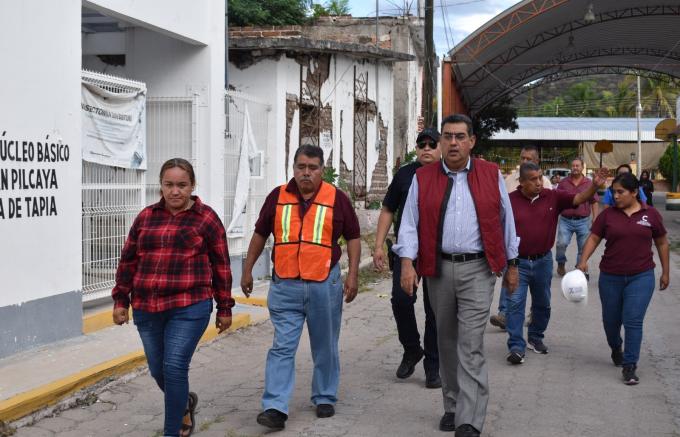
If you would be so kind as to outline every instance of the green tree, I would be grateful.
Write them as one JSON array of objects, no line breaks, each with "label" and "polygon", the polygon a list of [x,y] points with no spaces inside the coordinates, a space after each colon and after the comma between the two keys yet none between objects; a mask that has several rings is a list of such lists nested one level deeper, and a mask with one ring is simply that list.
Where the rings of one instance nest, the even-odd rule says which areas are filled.
[{"label": "green tree", "polygon": [[330,0],[323,4],[319,3],[315,3],[311,5],[312,15],[313,18],[317,18],[321,16],[336,16],[349,15],[350,13],[349,0]]},{"label": "green tree", "polygon": [[673,148],[671,143],[666,149],[664,153],[661,157],[659,163],[659,170],[664,178],[670,182],[672,179],[672,170]]},{"label": "green tree", "polygon": [[644,97],[642,102],[643,106],[643,111],[660,118],[675,118],[675,111],[673,106],[678,96],[677,89],[672,86],[671,82],[652,78],[646,78],[641,81],[641,93]]},{"label": "green tree", "polygon": [[598,115],[598,111],[596,103],[598,97],[595,90],[596,82],[591,80],[587,80],[575,84],[570,87],[564,97],[565,105],[565,111],[561,115],[565,116],[584,117],[593,117]]},{"label": "green tree", "polygon": [[558,117],[562,115],[560,109],[561,107],[563,112],[565,107],[565,102],[563,97],[557,96],[550,101],[542,105],[541,110],[541,116],[549,116]]},{"label": "green tree", "polygon": [[308,20],[307,13],[309,9],[312,5],[310,0],[229,0],[228,7],[228,22],[229,26],[251,26],[274,25],[298,25],[303,24]]},{"label": "green tree", "polygon": [[329,0],[325,5],[325,7],[328,11],[330,16],[336,16],[347,15],[350,13],[349,0]]},{"label": "green tree", "polygon": [[511,106],[509,98],[506,97],[493,103],[485,108],[473,117],[473,127],[476,138],[475,152],[483,154],[486,150],[486,142],[497,132],[501,130],[508,130],[513,133],[518,127],[517,120],[517,112],[515,108]]}]

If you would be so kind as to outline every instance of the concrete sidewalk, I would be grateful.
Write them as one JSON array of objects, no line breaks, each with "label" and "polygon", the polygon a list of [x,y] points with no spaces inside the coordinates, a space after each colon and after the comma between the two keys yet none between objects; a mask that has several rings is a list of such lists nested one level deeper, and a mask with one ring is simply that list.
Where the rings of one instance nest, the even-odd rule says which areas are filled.
[{"label": "concrete sidewalk", "polygon": [[[589,305],[580,307],[567,302],[561,295],[558,276],[553,279],[553,315],[545,340],[550,349],[548,356],[528,353],[525,365],[511,366],[505,362],[507,334],[489,325],[486,334],[486,356],[489,364],[491,397],[483,436],[680,436],[680,333],[679,258],[672,257],[671,290],[656,293],[648,310],[639,368],[640,385],[631,388],[621,383],[620,370],[611,364],[602,326],[597,288],[597,267],[602,251],[602,246],[591,260],[591,287]],[[297,360],[297,380],[286,429],[278,436],[422,436],[439,434],[438,423],[442,413],[441,390],[425,390],[422,366],[409,380],[397,380],[394,373],[402,357],[389,302],[390,280],[382,280],[345,307],[340,345],[342,370],[337,416],[329,419],[316,419],[309,397],[312,367],[306,331],[301,342]],[[200,346],[194,357],[190,377],[193,390],[199,394],[196,436],[251,436],[264,434],[267,430],[255,423],[263,387],[265,357],[274,332],[269,322],[254,325]],[[77,406],[18,429],[16,436],[158,436],[162,428],[163,416],[162,395],[146,372],[138,372],[86,392],[80,396]],[[418,317],[423,321],[422,302],[418,300]],[[570,263],[574,258],[574,243],[569,249]]]},{"label": "concrete sidewalk", "polygon": [[[111,318],[111,304],[86,311],[83,321],[84,335],[22,352],[0,360],[0,420],[6,421],[17,419],[53,404],[81,389],[129,372],[146,365],[140,338],[132,322],[122,326],[113,326]],[[236,289],[232,293],[238,302],[248,302],[248,304],[237,303],[233,309],[233,320],[230,332],[267,319],[266,300],[268,281],[261,281],[255,285],[251,299],[246,299]],[[214,325],[214,311],[211,322],[201,341],[210,341],[218,335]]]}]

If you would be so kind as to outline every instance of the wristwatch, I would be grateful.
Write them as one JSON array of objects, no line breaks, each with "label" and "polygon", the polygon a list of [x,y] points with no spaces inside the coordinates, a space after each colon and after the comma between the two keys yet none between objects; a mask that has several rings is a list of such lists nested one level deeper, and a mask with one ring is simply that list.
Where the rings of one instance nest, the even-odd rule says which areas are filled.
[{"label": "wristwatch", "polygon": [[507,263],[508,266],[515,266],[515,267],[519,265],[519,260],[518,258],[514,258],[507,261]]}]

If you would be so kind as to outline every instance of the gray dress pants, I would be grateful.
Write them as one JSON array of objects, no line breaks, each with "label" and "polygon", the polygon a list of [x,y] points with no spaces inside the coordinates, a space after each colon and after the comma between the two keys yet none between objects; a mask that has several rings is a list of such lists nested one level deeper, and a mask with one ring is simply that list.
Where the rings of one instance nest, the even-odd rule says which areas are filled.
[{"label": "gray dress pants", "polygon": [[489,396],[488,376],[483,347],[483,338],[492,299],[496,277],[491,271],[485,258],[477,260],[457,263],[446,260],[441,261],[442,270],[439,278],[427,277],[430,301],[436,319],[444,408],[445,412],[456,413],[456,425],[469,424],[481,431],[484,423]]}]

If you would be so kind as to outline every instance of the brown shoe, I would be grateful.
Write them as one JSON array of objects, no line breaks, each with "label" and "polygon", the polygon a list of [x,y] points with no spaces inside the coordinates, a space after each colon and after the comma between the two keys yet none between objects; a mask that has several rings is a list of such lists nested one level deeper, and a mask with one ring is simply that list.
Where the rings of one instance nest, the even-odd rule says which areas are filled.
[{"label": "brown shoe", "polygon": [[492,315],[490,318],[490,323],[494,326],[498,327],[499,329],[504,330],[506,329],[506,319],[504,314],[500,313],[496,314],[498,315]]},{"label": "brown shoe", "polygon": [[566,274],[565,265],[564,263],[558,263],[557,272],[559,276],[563,276]]}]

